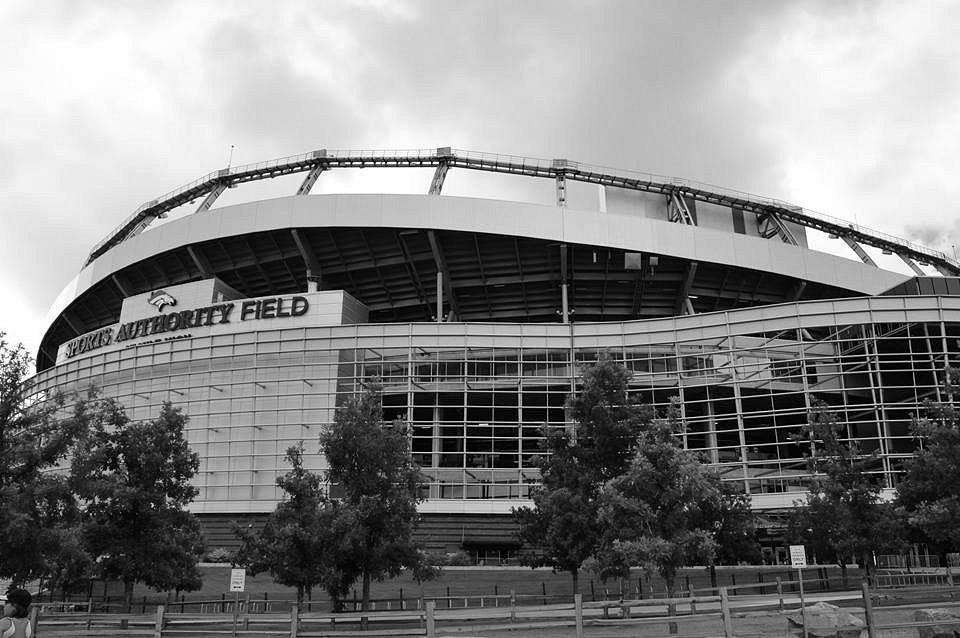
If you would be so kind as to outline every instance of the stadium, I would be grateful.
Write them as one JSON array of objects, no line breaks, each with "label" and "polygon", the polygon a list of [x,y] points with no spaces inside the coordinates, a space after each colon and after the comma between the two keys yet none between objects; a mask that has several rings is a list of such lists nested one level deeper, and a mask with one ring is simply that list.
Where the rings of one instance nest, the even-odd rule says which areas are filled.
[{"label": "stadium", "polygon": [[[501,562],[517,549],[510,509],[528,503],[542,427],[569,427],[564,400],[576,388],[580,367],[608,350],[632,371],[632,390],[640,400],[662,406],[678,396],[683,407],[683,444],[749,493],[753,507],[771,522],[801,497],[808,479],[803,445],[795,440],[814,401],[827,402],[864,452],[875,453],[872,470],[888,491],[894,488],[915,445],[909,424],[926,399],[938,399],[944,369],[960,350],[960,263],[941,252],[787,203],[685,180],[594,166],[563,159],[544,160],[443,148],[413,151],[322,151],[217,171],[142,205],[96,247],[51,308],[37,356],[36,391],[77,391],[93,385],[124,403],[133,418],[154,416],[164,400],[182,407],[189,416],[188,440],[201,459],[194,510],[212,547],[230,545],[229,522],[263,520],[281,498],[274,479],[285,471],[284,451],[305,440],[311,469],[322,470],[325,462],[312,445],[344,396],[359,391],[372,376],[383,383],[385,416],[410,423],[413,453],[429,482],[420,534],[432,550],[464,550],[486,564]],[[325,171],[367,168],[426,175],[421,194],[310,194]],[[499,174],[497,184],[536,183],[550,201],[520,201],[443,195],[448,173]],[[285,176],[293,182],[289,194],[213,207],[226,190]],[[767,562],[787,562],[786,550],[773,534],[763,542]],[[811,237],[834,240],[847,257],[809,247]]]}]

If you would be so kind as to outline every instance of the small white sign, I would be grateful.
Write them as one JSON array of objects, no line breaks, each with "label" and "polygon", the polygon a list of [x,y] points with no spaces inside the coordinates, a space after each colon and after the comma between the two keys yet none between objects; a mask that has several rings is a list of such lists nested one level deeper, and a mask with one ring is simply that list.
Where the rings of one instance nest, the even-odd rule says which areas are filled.
[{"label": "small white sign", "polygon": [[241,592],[245,591],[245,569],[232,569],[230,577],[230,592]]},{"label": "small white sign", "polygon": [[791,561],[791,565],[794,567],[806,567],[807,565],[806,561],[805,546],[803,545],[792,545],[789,546]]}]

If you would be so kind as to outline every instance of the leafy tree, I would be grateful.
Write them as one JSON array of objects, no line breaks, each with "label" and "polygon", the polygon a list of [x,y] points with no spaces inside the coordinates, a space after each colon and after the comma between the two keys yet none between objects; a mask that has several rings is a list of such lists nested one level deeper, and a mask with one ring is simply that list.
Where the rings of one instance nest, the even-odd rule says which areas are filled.
[{"label": "leafy tree", "polygon": [[383,421],[382,401],[379,386],[372,384],[362,395],[350,397],[337,411],[334,422],[329,430],[321,435],[320,442],[329,464],[328,476],[330,483],[342,492],[341,503],[342,536],[338,540],[338,551],[342,553],[344,563],[353,569],[343,571],[352,584],[357,574],[362,581],[362,610],[368,610],[371,580],[397,576],[403,568],[410,568],[419,577],[429,576],[430,570],[424,569],[425,555],[412,538],[419,519],[416,507],[422,496],[421,474],[411,456],[406,427],[400,421],[390,424]]},{"label": "leafy tree", "polygon": [[129,606],[135,582],[141,582],[155,589],[195,590],[201,586],[197,562],[202,548],[199,524],[185,508],[198,492],[190,483],[198,468],[198,455],[191,451],[184,437],[185,418],[179,410],[165,402],[157,418],[143,421],[131,421],[117,402],[111,399],[92,397],[76,405],[75,419],[85,425],[88,434],[78,447],[72,461],[71,478],[74,488],[84,502],[83,540],[91,555],[95,556],[100,577],[118,579],[124,583],[126,601]]},{"label": "leafy tree", "polygon": [[550,566],[556,571],[565,571],[571,574],[575,593],[579,590],[579,573],[584,563],[593,555],[600,533],[597,517],[597,486],[590,483],[575,456],[574,448],[563,433],[551,434],[545,433],[545,449],[551,453],[539,464],[544,482],[531,492],[534,507],[515,508],[514,515],[519,527],[518,535],[521,541],[535,548],[535,552],[524,556],[524,563],[533,567]]},{"label": "leafy tree", "polygon": [[627,393],[630,372],[605,352],[595,364],[584,368],[581,377],[580,391],[568,399],[567,406],[577,426],[571,433],[545,429],[541,447],[545,453],[538,461],[542,482],[530,494],[535,506],[514,509],[521,540],[537,549],[523,560],[532,567],[547,566],[571,573],[574,591],[579,591],[579,573],[585,561],[593,555],[601,535],[598,519],[598,500],[602,484],[626,470],[636,447],[637,435],[653,416],[650,407],[637,405]]},{"label": "leafy tree", "polygon": [[810,439],[811,451],[807,466],[814,475],[805,504],[792,513],[788,526],[788,536],[809,545],[817,557],[833,560],[840,566],[843,580],[847,582],[846,565],[852,561],[860,562],[870,575],[873,564],[873,553],[896,550],[901,546],[902,529],[893,506],[881,500],[881,486],[869,471],[876,463],[875,455],[864,455],[855,441],[845,439],[845,427],[825,403],[813,406],[802,438]]},{"label": "leafy tree", "polygon": [[8,344],[0,331],[0,557],[0,578],[10,578],[16,585],[43,576],[53,568],[63,546],[62,539],[76,519],[76,505],[63,475],[50,471],[62,463],[81,429],[81,424],[70,418],[57,420],[57,411],[65,404],[62,396],[50,396],[36,392],[29,381],[31,360],[22,345],[14,347]]},{"label": "leafy tree", "polygon": [[55,529],[56,548],[49,553],[46,562],[47,572],[46,586],[52,591],[60,591],[65,600],[71,594],[83,592],[94,572],[94,560],[87,551],[83,541],[83,527],[79,520],[68,526],[63,526]]},{"label": "leafy tree", "polygon": [[679,430],[679,408],[674,402],[665,418],[652,420],[638,437],[636,454],[625,472],[608,482],[601,495],[599,519],[603,532],[597,556],[602,576],[626,576],[633,565],[657,572],[664,579],[669,595],[675,595],[677,572],[682,567],[697,564],[712,564],[720,543],[726,537],[731,549],[746,541],[752,517],[745,508],[746,501],[733,490],[723,487],[718,475],[700,462],[696,453],[683,449],[676,434]]},{"label": "leafy tree", "polygon": [[924,415],[913,422],[913,432],[921,440],[921,447],[907,465],[907,473],[898,487],[897,504],[906,517],[908,524],[918,538],[944,551],[960,549],[960,510],[960,415],[954,405],[952,399],[960,390],[953,380],[960,376],[960,369],[949,368],[945,371],[944,392],[951,400],[944,403],[927,402]]},{"label": "leafy tree", "polygon": [[580,391],[568,400],[567,405],[576,424],[574,442],[577,447],[577,454],[590,480],[595,483],[602,483],[623,473],[629,466],[638,446],[637,437],[653,419],[654,413],[650,405],[638,405],[627,392],[631,373],[608,353],[602,353],[595,364],[586,367],[582,370]]},{"label": "leafy tree", "polygon": [[287,448],[286,459],[293,468],[275,482],[287,495],[271,515],[263,529],[257,532],[250,528],[234,530],[242,544],[233,559],[234,564],[245,566],[251,574],[269,572],[276,582],[297,588],[297,599],[300,604],[315,586],[323,586],[336,603],[345,595],[356,576],[348,572],[350,566],[341,564],[345,556],[338,544],[351,523],[350,518],[339,503],[326,497],[322,477],[303,468],[303,443]]},{"label": "leafy tree", "polygon": [[717,546],[715,562],[724,565],[735,565],[741,562],[758,563],[761,559],[761,549],[757,537],[756,518],[750,505],[750,498],[737,483],[720,482],[721,493],[720,508],[717,512],[705,512],[707,519],[714,522],[714,536]]}]

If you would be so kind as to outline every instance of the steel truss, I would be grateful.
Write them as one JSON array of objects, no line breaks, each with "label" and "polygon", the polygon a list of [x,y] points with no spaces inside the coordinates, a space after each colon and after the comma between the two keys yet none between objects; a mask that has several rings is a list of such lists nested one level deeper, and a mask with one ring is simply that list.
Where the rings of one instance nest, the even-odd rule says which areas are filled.
[{"label": "steel truss", "polygon": [[777,200],[675,178],[589,165],[568,160],[550,160],[474,152],[445,147],[429,150],[367,151],[333,151],[324,149],[301,155],[224,169],[209,174],[142,205],[119,226],[93,248],[84,265],[89,264],[112,248],[147,228],[155,219],[164,217],[167,212],[189,202],[222,191],[226,183],[233,187],[243,183],[309,171],[310,185],[324,171],[334,168],[370,168],[431,167],[437,169],[430,192],[438,195],[447,170],[455,168],[519,175],[553,180],[562,188],[566,180],[661,194],[675,201],[693,200],[741,209],[756,215],[771,237],[778,236],[789,243],[790,234],[782,222],[791,222],[841,238],[850,245],[863,244],[932,266],[945,275],[960,275],[960,264],[945,254],[900,238],[821,214]]}]

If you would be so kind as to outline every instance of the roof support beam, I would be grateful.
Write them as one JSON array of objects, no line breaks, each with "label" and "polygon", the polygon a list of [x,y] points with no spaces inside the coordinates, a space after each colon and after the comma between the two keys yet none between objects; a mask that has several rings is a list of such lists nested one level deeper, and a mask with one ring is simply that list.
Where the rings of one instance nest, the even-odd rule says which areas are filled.
[{"label": "roof support beam", "polygon": [[430,321],[429,298],[424,288],[417,269],[417,265],[407,245],[403,234],[395,232],[394,237],[403,257],[403,262],[413,282],[422,305],[427,316],[426,319]]},{"label": "roof support beam", "polygon": [[567,202],[566,193],[566,170],[569,162],[565,159],[553,159],[552,166],[555,172],[557,207],[566,207]]},{"label": "roof support beam", "polygon": [[218,198],[227,188],[229,184],[225,181],[221,181],[214,185],[211,191],[209,192],[204,200],[196,210],[197,213],[203,212],[209,210]]},{"label": "roof support beam", "polygon": [[668,196],[668,218],[670,222],[681,223],[688,225],[696,225],[682,194],[676,191],[672,191]]},{"label": "roof support beam", "polygon": [[188,246],[187,251],[191,258],[191,259],[203,278],[209,278],[213,276],[215,272],[209,261],[197,246]]},{"label": "roof support beam", "polygon": [[450,310],[450,315],[449,320],[453,321],[460,317],[460,309],[453,289],[452,282],[442,248],[439,243],[438,239],[434,230],[428,230],[427,236],[438,272],[442,273],[442,283],[444,292],[449,300]]},{"label": "roof support beam", "polygon": [[434,173],[428,193],[430,195],[435,195],[440,196],[445,179],[450,165],[446,162],[442,162],[437,165]]},{"label": "roof support beam", "polygon": [[561,313],[562,323],[567,324],[569,320],[570,311],[569,307],[567,275],[568,265],[568,249],[566,243],[560,244],[560,253],[561,295]]},{"label": "roof support beam", "polygon": [[674,309],[675,314],[680,314],[684,312],[688,314],[694,314],[690,301],[689,296],[698,267],[698,262],[691,260],[687,265],[682,285],[678,291],[677,300],[676,298]]},{"label": "roof support beam", "polygon": [[798,242],[790,229],[783,221],[777,213],[771,211],[759,215],[757,219],[760,233],[762,237],[769,238],[775,236],[779,236],[785,243],[796,246]]},{"label": "roof support beam", "polygon": [[85,333],[80,329],[77,326],[70,318],[69,314],[66,312],[62,312],[61,316],[65,323],[74,331],[77,336]]},{"label": "roof support beam", "polygon": [[[908,256],[903,253],[898,252],[897,256],[919,276],[926,276],[926,273]],[[944,275],[948,276],[952,276],[952,273],[945,272],[941,271]]]},{"label": "roof support beam", "polygon": [[129,288],[122,283],[118,274],[111,274],[111,279],[117,287],[121,294],[125,298],[131,296]]},{"label": "roof support beam", "polygon": [[793,287],[788,297],[789,301],[795,302],[800,299],[807,285],[807,281],[803,280],[797,280],[796,284]]},{"label": "roof support beam", "polygon": [[[308,288],[308,292],[313,291],[319,291],[321,288],[321,269],[320,264],[312,248],[306,240],[302,237],[297,229],[291,229],[291,235],[306,266],[306,275]],[[311,289],[311,283],[315,283],[315,289]]]},{"label": "roof support beam", "polygon": [[844,241],[857,255],[866,264],[876,267],[877,265],[873,260],[856,241],[847,235],[840,236]]},{"label": "roof support beam", "polygon": [[51,353],[49,349],[46,346],[42,345],[38,347],[40,354],[48,359],[51,365],[55,364],[57,360],[56,352]]},{"label": "roof support beam", "polygon": [[328,169],[326,165],[319,165],[312,168],[299,187],[297,191],[296,195],[300,196],[309,194],[315,184],[321,173]]}]

